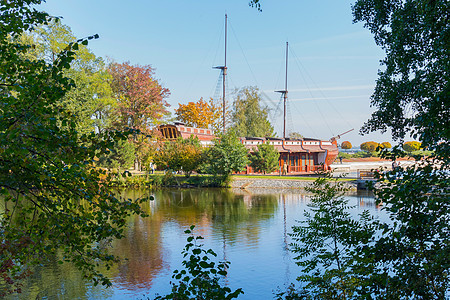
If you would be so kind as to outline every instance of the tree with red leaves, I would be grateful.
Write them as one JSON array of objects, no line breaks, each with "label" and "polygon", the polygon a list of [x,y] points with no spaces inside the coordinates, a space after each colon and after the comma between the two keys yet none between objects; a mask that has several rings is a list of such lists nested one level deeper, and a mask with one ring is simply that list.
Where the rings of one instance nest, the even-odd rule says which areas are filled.
[{"label": "tree with red leaves", "polygon": [[169,113],[166,108],[170,105],[164,99],[170,95],[170,91],[166,88],[163,88],[154,76],[154,69],[149,65],[132,65],[128,62],[123,63],[114,63],[110,65],[109,71],[112,76],[112,88],[118,103],[118,119],[115,124],[119,129],[128,128],[139,130],[143,133],[149,133],[152,124],[153,124]]},{"label": "tree with red leaves", "polygon": [[132,141],[135,145],[135,170],[141,170],[143,161],[146,156],[150,141],[148,137],[151,133],[152,125],[156,123],[169,113],[166,108],[170,105],[164,99],[170,95],[169,90],[161,86],[157,79],[154,78],[154,69],[149,65],[132,65],[128,62],[123,63],[112,63],[109,68],[112,79],[111,87],[118,102],[116,120],[114,122],[116,129],[122,130],[126,128],[137,130],[140,134],[134,134]]}]

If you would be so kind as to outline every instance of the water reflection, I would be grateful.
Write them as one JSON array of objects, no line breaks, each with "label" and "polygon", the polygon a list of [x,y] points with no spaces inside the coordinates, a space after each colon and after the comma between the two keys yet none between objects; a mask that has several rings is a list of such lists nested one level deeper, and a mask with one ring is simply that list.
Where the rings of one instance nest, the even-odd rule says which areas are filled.
[{"label": "water reflection", "polygon": [[[126,238],[112,243],[112,253],[125,259],[117,267],[102,271],[113,279],[113,288],[94,287],[83,280],[81,274],[70,264],[58,265],[56,258],[36,270],[33,276],[24,288],[24,293],[19,296],[9,298],[32,299],[36,298],[87,299],[136,299],[143,298],[143,294],[153,297],[156,293],[166,294],[170,289],[169,283],[173,269],[179,268],[182,260],[180,252],[184,246],[186,237],[183,231],[192,224],[196,224],[196,233],[205,237],[205,247],[214,249],[218,254],[220,259],[228,259],[232,262],[226,282],[234,289],[242,287],[246,293],[239,299],[268,299],[273,298],[272,290],[294,281],[299,273],[288,249],[290,228],[301,219],[309,197],[297,190],[229,190],[207,189],[167,189],[165,190],[131,190],[119,192],[122,196],[132,198],[154,195],[155,200],[145,203],[143,207],[150,215],[147,219],[129,215],[127,219]],[[354,194],[347,196],[355,207],[355,214],[362,209],[370,209],[374,214],[379,213],[370,194]]]}]

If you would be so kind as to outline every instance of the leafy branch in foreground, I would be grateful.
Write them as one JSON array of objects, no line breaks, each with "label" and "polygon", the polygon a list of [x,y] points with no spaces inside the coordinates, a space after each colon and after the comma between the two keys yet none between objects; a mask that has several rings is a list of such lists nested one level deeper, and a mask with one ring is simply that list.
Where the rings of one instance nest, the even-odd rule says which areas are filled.
[{"label": "leafy branch in foreground", "polygon": [[48,258],[60,254],[61,262],[70,262],[80,269],[88,280],[110,286],[111,281],[99,271],[99,267],[109,268],[117,260],[105,246],[112,239],[123,237],[123,229],[128,215],[135,213],[145,215],[140,206],[141,200],[118,199],[108,185],[113,175],[95,166],[96,156],[106,153],[120,134],[110,133],[96,134],[92,132],[81,134],[77,131],[78,120],[60,102],[70,90],[76,88],[74,81],[65,76],[65,70],[70,69],[80,45],[85,45],[90,37],[79,42],[71,42],[49,62],[37,59],[27,59],[26,55],[31,46],[18,41],[22,34],[39,26],[48,24],[52,19],[48,14],[36,10],[33,6],[43,2],[39,0],[2,1],[0,7],[0,200],[0,297],[13,292],[20,292],[20,285],[33,265],[45,263]]},{"label": "leafy branch in foreground", "polygon": [[448,165],[435,158],[429,158],[417,161],[415,165],[396,169],[392,171],[378,174],[380,186],[374,190],[377,201],[383,203],[383,208],[389,214],[390,222],[379,224],[379,228],[382,232],[374,245],[366,249],[365,257],[372,254],[377,267],[370,276],[372,292],[378,294],[380,299],[445,299],[450,293],[450,201],[449,189],[450,183],[450,171]]},{"label": "leafy branch in foreground", "polygon": [[211,261],[211,256],[216,257],[217,255],[212,249],[204,250],[202,244],[197,243],[204,238],[192,235],[195,226],[192,226],[184,232],[191,235],[187,239],[187,243],[182,252],[184,259],[182,263],[184,270],[175,270],[172,277],[179,282],[172,282],[172,292],[165,296],[159,296],[155,299],[201,299],[222,300],[235,299],[243,292],[241,288],[233,291],[228,287],[220,285],[220,279],[227,275],[227,269],[230,263],[226,261],[217,263]]}]

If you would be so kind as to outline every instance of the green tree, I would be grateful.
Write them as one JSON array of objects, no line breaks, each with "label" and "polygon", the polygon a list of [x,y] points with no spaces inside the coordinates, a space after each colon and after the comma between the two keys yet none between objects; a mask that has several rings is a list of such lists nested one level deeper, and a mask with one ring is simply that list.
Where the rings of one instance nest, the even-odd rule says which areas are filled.
[{"label": "green tree", "polygon": [[341,148],[344,149],[350,149],[352,148],[352,144],[348,141],[344,141],[343,143],[342,141]]},{"label": "green tree", "polygon": [[[105,63],[101,58],[97,57],[84,45],[80,44],[74,58],[70,64],[70,68],[64,70],[64,75],[72,79],[75,87],[69,90],[61,99],[58,104],[62,106],[64,110],[72,113],[77,120],[77,131],[81,134],[96,130],[102,132],[111,127],[113,116],[112,111],[116,104],[112,96],[112,90],[110,86],[111,77],[107,71]],[[24,32],[20,38],[21,43],[25,45],[32,45],[24,55],[27,58],[35,60],[41,59],[49,63],[53,63],[59,53],[65,49],[69,43],[74,43],[77,39],[67,25],[62,24],[60,20],[54,19],[46,25],[42,25],[38,27],[32,32]]]},{"label": "green tree", "polygon": [[126,169],[132,166],[135,159],[134,152],[135,152],[133,143],[124,138],[114,142],[111,148],[107,149],[110,150],[103,155],[99,157],[99,161],[98,162],[100,166],[109,168],[122,169]]},{"label": "green tree", "polygon": [[[80,46],[78,42],[70,43],[50,61],[26,59],[26,55],[32,46],[16,42],[25,31],[30,31],[41,25],[47,25],[52,18],[34,8],[41,0],[1,1],[0,9],[0,193],[5,205],[0,217],[0,281],[8,283],[2,295],[18,290],[21,279],[29,275],[28,268],[35,264],[45,263],[46,259],[60,252],[61,261],[69,261],[82,270],[86,278],[109,286],[110,282],[97,268],[101,265],[109,268],[117,259],[108,252],[107,242],[114,238],[121,238],[123,234],[124,218],[133,213],[143,214],[140,205],[141,200],[134,201],[115,197],[107,182],[112,178],[102,170],[94,167],[96,155],[104,153],[115,139],[114,133],[98,135],[92,133],[80,135],[77,131],[77,120],[70,111],[58,104],[74,85],[74,81],[66,76],[64,71],[70,68]],[[87,39],[80,43],[87,45]]]},{"label": "green tree", "polygon": [[[449,39],[448,14],[450,3],[444,0],[432,1],[425,0],[387,1],[357,0],[352,9],[356,22],[362,22],[374,35],[376,43],[385,50],[386,56],[382,63],[384,67],[380,72],[371,102],[376,109],[371,118],[362,129],[363,133],[379,130],[384,131],[391,129],[394,139],[402,141],[408,134],[422,143],[424,147],[434,151],[432,155],[410,167],[408,166],[390,172],[379,174],[379,188],[374,190],[378,201],[382,202],[392,221],[379,225],[384,230],[374,247],[367,249],[366,257],[375,257],[380,268],[371,275],[373,294],[385,299],[444,299],[450,292],[449,280],[450,268],[448,256],[450,252],[450,243],[449,239],[450,223],[445,221],[450,214],[448,200],[450,144],[450,124],[449,85],[450,53],[448,49]],[[393,159],[404,154],[397,147],[390,151],[384,151],[383,157]]]},{"label": "green tree", "polygon": [[377,226],[381,233],[377,239],[375,244],[365,249],[362,259],[374,259],[375,268],[367,278],[371,292],[380,299],[445,299],[450,291],[450,282],[449,278],[450,262],[448,254],[450,250],[449,224],[446,220],[450,214],[450,208],[448,188],[450,179],[446,170],[436,170],[434,166],[425,160],[412,167],[406,166],[390,172],[379,174],[380,187],[374,190],[375,195],[378,202],[383,202],[383,206],[389,215],[391,220],[387,222],[380,222]]},{"label": "green tree", "polygon": [[233,131],[229,130],[226,134],[219,135],[214,141],[214,145],[204,152],[203,162],[204,164],[203,169],[208,173],[219,177],[224,184],[227,184],[232,173],[243,171],[248,163],[248,151]]},{"label": "green tree", "polygon": [[298,265],[302,268],[302,273],[297,280],[307,283],[301,291],[288,290],[288,296],[284,293],[278,294],[289,299],[353,299],[366,294],[364,276],[372,271],[373,265],[370,260],[359,260],[361,248],[371,244],[375,230],[371,223],[372,218],[366,210],[359,215],[360,220],[355,220],[348,211],[352,208],[348,203],[348,199],[344,198],[344,193],[349,190],[337,179],[319,178],[307,189],[312,195],[309,210],[304,213],[305,220],[300,222],[303,225],[293,226],[292,241],[291,247]]},{"label": "green tree", "polygon": [[412,153],[410,152],[418,151],[421,147],[421,143],[416,141],[410,141],[403,143],[402,148],[407,152]]},{"label": "green tree", "polygon": [[183,171],[188,178],[193,171],[197,171],[202,159],[202,147],[197,137],[192,136],[187,139],[184,139],[180,137],[174,141],[167,141],[160,146],[160,148],[155,157],[155,163],[160,166],[163,166],[172,171]]},{"label": "green tree", "polygon": [[237,96],[233,104],[232,121],[232,129],[236,131],[237,136],[256,137],[272,137],[274,134],[274,129],[269,120],[268,119],[268,108],[263,106],[260,93],[257,87],[245,87],[238,91]]},{"label": "green tree", "polygon": [[376,109],[371,118],[364,126],[361,131],[367,133],[378,130],[385,131],[389,128],[392,132],[393,138],[403,140],[407,133],[422,142],[424,146],[437,151],[440,158],[448,160],[450,131],[449,78],[450,61],[448,20],[449,2],[445,0],[430,1],[426,0],[409,0],[405,1],[389,0],[378,1],[366,0],[357,0],[353,6],[354,22],[362,22],[371,31],[375,38],[375,42],[386,52],[386,56],[382,61],[383,69],[379,71],[379,75],[374,93],[372,97],[372,104]]},{"label": "green tree", "polygon": [[279,164],[278,161],[280,155],[278,151],[276,150],[274,146],[267,143],[257,144],[257,149],[254,153],[249,156],[251,164],[250,164],[256,172],[270,173],[278,169]]}]

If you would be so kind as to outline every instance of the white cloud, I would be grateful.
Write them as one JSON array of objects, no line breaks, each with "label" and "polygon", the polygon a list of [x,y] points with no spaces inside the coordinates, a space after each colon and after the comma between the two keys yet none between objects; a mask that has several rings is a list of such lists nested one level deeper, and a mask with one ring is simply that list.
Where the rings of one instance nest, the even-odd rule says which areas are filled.
[{"label": "white cloud", "polygon": [[354,96],[346,96],[328,97],[318,97],[304,98],[294,99],[290,99],[287,101],[296,102],[304,101],[319,100],[334,100],[345,99],[364,98],[368,98],[368,95],[358,95]]}]

